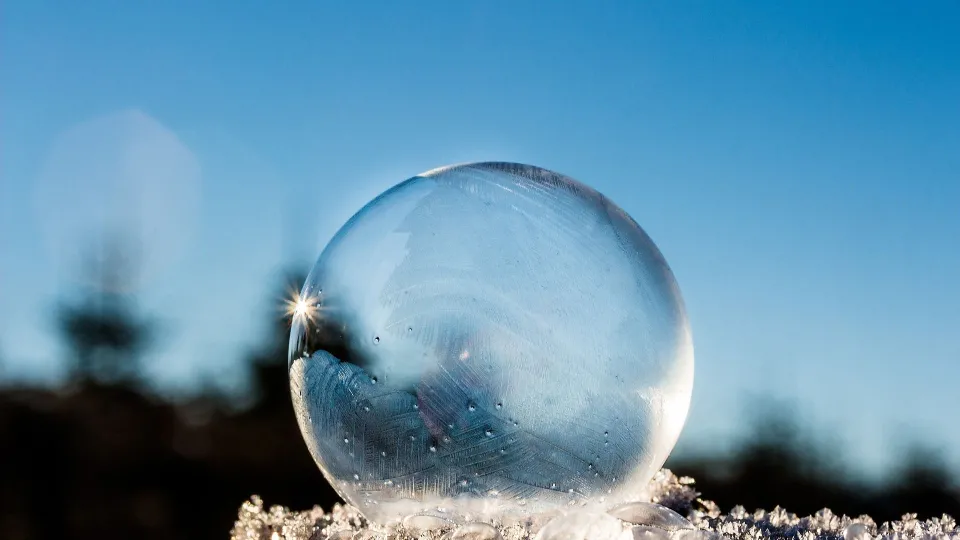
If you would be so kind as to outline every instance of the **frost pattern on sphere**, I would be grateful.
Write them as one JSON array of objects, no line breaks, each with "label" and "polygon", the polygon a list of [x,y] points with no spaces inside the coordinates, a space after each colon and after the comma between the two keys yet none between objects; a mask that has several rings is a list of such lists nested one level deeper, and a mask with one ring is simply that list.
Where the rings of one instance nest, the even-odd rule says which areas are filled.
[{"label": "frost pattern on sphere", "polygon": [[371,519],[383,523],[420,511],[485,513],[538,512],[562,505],[636,500],[672,450],[687,415],[693,380],[693,347],[681,296],[669,267],[652,241],[625,212],[593,189],[565,176],[532,166],[507,163],[478,163],[437,169],[412,178],[386,191],[352,217],[324,250],[305,283],[291,333],[289,367],[293,403],[304,438],[316,462],[340,495]]}]

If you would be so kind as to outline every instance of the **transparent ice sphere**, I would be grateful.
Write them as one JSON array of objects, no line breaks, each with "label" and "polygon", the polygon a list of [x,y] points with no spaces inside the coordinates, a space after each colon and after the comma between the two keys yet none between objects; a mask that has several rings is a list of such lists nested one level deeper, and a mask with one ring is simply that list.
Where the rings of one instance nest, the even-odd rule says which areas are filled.
[{"label": "transparent ice sphere", "polygon": [[693,346],[682,299],[671,270],[652,241],[630,216],[598,192],[570,178],[535,166],[507,163],[477,163],[440,168],[405,180],[366,205],[341,228],[320,256],[298,298],[290,340],[289,371],[293,403],[303,436],[316,463],[341,496],[375,522],[388,523],[414,513],[431,512],[436,515],[508,515],[550,511],[566,505],[612,504],[637,500],[676,442],[688,412],[693,380]]}]

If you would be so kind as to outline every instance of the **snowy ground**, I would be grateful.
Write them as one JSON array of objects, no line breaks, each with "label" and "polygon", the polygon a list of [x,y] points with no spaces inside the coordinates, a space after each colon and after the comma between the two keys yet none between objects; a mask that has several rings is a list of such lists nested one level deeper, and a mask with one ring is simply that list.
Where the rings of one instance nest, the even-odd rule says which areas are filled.
[{"label": "snowy ground", "polygon": [[319,508],[298,512],[275,506],[267,510],[258,496],[243,504],[231,536],[233,540],[544,540],[761,540],[767,539],[828,540],[940,540],[960,540],[960,529],[953,518],[946,516],[925,521],[918,521],[915,515],[905,515],[900,521],[877,524],[867,515],[854,518],[835,515],[826,509],[807,517],[799,517],[782,509],[749,513],[740,506],[723,515],[713,502],[699,498],[690,478],[679,478],[664,469],[651,483],[651,503],[640,502],[622,506],[605,513],[592,513],[580,510],[530,517],[523,522],[510,524],[456,523],[434,515],[411,516],[395,527],[384,529],[369,524],[355,508],[337,505],[329,512]]}]

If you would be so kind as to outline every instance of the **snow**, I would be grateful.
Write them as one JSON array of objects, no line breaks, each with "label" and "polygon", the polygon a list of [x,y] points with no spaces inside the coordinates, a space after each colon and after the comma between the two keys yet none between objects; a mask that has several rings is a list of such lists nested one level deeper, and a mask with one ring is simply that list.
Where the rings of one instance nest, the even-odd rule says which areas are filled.
[{"label": "snow", "polygon": [[905,515],[898,521],[876,524],[869,516],[849,517],[836,515],[826,508],[811,516],[800,517],[780,508],[750,512],[739,506],[723,515],[715,503],[699,497],[690,478],[679,478],[664,468],[652,481],[649,489],[650,501],[640,501],[612,509],[610,513],[598,513],[591,509],[569,508],[554,514],[529,516],[520,522],[502,523],[458,523],[441,515],[410,515],[397,525],[385,528],[370,523],[354,507],[337,504],[328,512],[318,507],[305,511],[292,511],[280,506],[265,508],[263,501],[255,496],[243,504],[231,535],[231,540],[612,540],[907,540],[960,540],[960,531],[955,520],[947,515],[920,522],[913,513]]}]

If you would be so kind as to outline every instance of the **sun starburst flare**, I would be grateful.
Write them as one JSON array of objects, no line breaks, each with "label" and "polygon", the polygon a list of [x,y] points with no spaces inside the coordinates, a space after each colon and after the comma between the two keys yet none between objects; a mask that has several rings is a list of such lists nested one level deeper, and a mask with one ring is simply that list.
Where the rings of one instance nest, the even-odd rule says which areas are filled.
[{"label": "sun starburst flare", "polygon": [[302,296],[297,293],[292,293],[290,297],[285,300],[285,307],[286,315],[291,318],[292,322],[299,323],[308,322],[315,323],[321,309],[320,304],[320,298],[317,296]]}]

